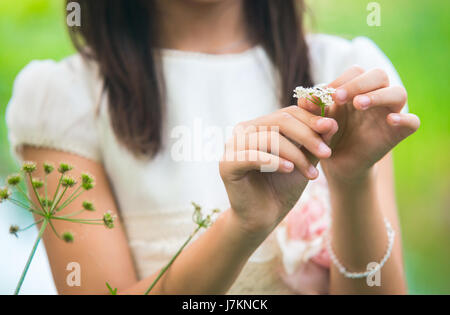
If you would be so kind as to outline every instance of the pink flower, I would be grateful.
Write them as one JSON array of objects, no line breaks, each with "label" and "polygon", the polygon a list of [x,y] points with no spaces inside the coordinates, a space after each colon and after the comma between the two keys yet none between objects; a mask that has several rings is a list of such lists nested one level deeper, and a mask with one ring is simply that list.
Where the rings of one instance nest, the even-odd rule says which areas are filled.
[{"label": "pink flower", "polygon": [[294,240],[299,240],[310,241],[322,235],[329,225],[323,219],[326,213],[323,202],[315,198],[311,198],[304,206],[293,210],[287,215],[286,220],[288,238]]},{"label": "pink flower", "polygon": [[308,294],[315,293],[319,294],[324,293],[328,290],[330,259],[328,252],[325,245],[325,236],[330,224],[328,193],[326,185],[326,182],[318,180],[311,183],[309,188],[305,191],[301,199],[286,217],[282,224],[277,230],[277,237],[279,246],[282,254],[282,258],[284,269],[281,274],[282,279],[284,279],[286,284],[297,293],[304,294]]}]

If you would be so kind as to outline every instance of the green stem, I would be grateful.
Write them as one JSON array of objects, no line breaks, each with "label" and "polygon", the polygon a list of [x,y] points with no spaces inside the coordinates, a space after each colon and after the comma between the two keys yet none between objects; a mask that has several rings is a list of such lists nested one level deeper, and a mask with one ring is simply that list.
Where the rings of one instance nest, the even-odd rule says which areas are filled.
[{"label": "green stem", "polygon": [[[27,192],[26,194],[18,184],[17,187],[18,190],[25,198],[35,209],[39,209],[39,207],[37,207],[35,203],[29,198]],[[29,208],[28,206],[27,208]]]},{"label": "green stem", "polygon": [[45,208],[44,210],[48,212],[49,212],[48,204],[48,200],[47,185],[47,174],[45,174],[44,179],[44,183],[45,199],[46,203]]},{"label": "green stem", "polygon": [[37,191],[34,185],[33,186],[33,181],[31,173],[28,173],[28,175],[32,189],[38,201],[41,208],[45,213],[45,208],[41,200],[40,196]]},{"label": "green stem", "polygon": [[19,232],[23,232],[36,225],[41,223],[41,221],[42,223],[44,219],[41,219],[37,221],[24,228],[19,230]]},{"label": "green stem", "polygon": [[49,211],[53,212],[53,210],[57,208],[57,206],[61,200],[68,189],[68,187],[65,187],[62,193],[58,196],[57,201],[53,204],[52,205],[51,210]]},{"label": "green stem", "polygon": [[51,228],[56,236],[60,239],[62,239],[61,237],[56,230],[52,222],[51,221],[50,219],[49,222]]},{"label": "green stem", "polygon": [[85,191],[83,190],[82,192],[78,193],[78,191],[82,188],[81,184],[64,202],[63,202],[59,208],[57,208],[55,212],[58,212],[62,210],[76,199]]},{"label": "green stem", "polygon": [[325,106],[323,102],[321,101],[316,101],[315,99],[309,98],[305,98],[307,99],[313,103],[314,104],[320,107],[321,111],[321,116],[324,117],[325,115]]},{"label": "green stem", "polygon": [[152,283],[145,293],[145,295],[148,295],[160,279],[177,258],[192,239],[195,235],[202,227],[203,226],[198,226],[195,230],[188,238],[185,242],[164,268],[162,268],[157,277]]},{"label": "green stem", "polygon": [[44,232],[47,225],[47,220],[44,220],[42,224],[41,228],[36,239],[32,250],[29,256],[28,260],[22,273],[19,281],[15,290],[14,295],[18,295],[19,293],[30,265],[33,258],[35,254],[36,250]]},{"label": "green stem", "polygon": [[43,214],[42,212],[35,210],[17,200],[11,198],[8,200],[17,206],[25,209],[37,215],[38,215],[42,216]]},{"label": "green stem", "polygon": [[52,206],[50,211],[52,211],[54,207],[53,206],[55,202],[57,195],[59,192],[59,191],[61,184],[63,176],[63,175],[62,173],[59,179],[58,184],[52,199]]},{"label": "green stem", "polygon": [[104,225],[104,224],[102,219],[71,219],[63,217],[57,217],[51,216],[49,219],[65,221],[77,223],[87,224],[98,225]]},{"label": "green stem", "polygon": [[59,216],[59,218],[63,218],[64,219],[76,216],[77,215],[81,214],[87,210],[82,209],[84,210],[80,210],[69,214],[64,216]]}]

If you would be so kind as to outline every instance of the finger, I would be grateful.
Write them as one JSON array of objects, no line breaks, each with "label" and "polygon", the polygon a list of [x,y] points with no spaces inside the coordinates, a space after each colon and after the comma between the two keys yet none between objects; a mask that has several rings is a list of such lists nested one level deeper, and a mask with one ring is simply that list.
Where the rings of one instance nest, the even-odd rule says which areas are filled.
[{"label": "finger", "polygon": [[288,112],[280,110],[272,114],[261,117],[251,122],[258,131],[263,131],[260,127],[271,128],[272,131],[278,131],[285,136],[297,144],[304,146],[307,150],[318,158],[328,158],[331,154],[331,150],[324,141],[320,135],[315,132],[309,127]]},{"label": "finger", "polygon": [[390,87],[377,90],[363,95],[359,95],[354,98],[353,103],[356,109],[365,110],[369,108],[376,107],[385,107],[389,108],[393,112],[400,112],[406,103],[407,99],[407,93],[405,89],[401,86],[397,86],[393,87]]},{"label": "finger", "polygon": [[314,131],[322,135],[322,137],[327,144],[331,140],[332,136],[338,131],[338,125],[336,120],[316,115],[304,109],[297,106],[291,106],[282,110],[288,112],[296,118],[304,123]]},{"label": "finger", "polygon": [[338,88],[346,83],[363,74],[365,71],[363,68],[357,65],[354,65],[348,69],[340,76],[335,80],[329,84],[329,87],[336,88]]},{"label": "finger", "polygon": [[387,74],[384,70],[380,69],[375,69],[368,71],[339,87],[334,95],[334,97],[336,104],[344,104],[348,102],[353,99],[356,95],[365,94],[374,90],[385,88],[389,86],[389,79]]},{"label": "finger", "polygon": [[416,115],[408,113],[407,114],[399,113],[390,113],[387,117],[387,123],[397,129],[397,135],[400,141],[404,139],[412,134],[417,131],[420,126],[420,119]]},{"label": "finger", "polygon": [[291,173],[295,167],[293,163],[280,157],[265,152],[253,150],[234,152],[232,159],[224,157],[221,161],[221,172],[222,177],[231,176],[231,180],[237,180],[241,178],[251,171],[261,171],[266,172],[268,171],[284,173]]},{"label": "finger", "polygon": [[297,103],[298,107],[299,107],[315,115],[319,115],[321,114],[321,110],[319,106],[315,104],[311,101],[305,98],[298,98]]},{"label": "finger", "polygon": [[[341,86],[359,76],[365,72],[363,68],[357,65],[354,65],[348,69],[340,76],[335,80],[328,85],[328,86],[333,88],[337,88]],[[304,98],[299,98],[297,102],[298,106],[316,115],[320,115],[321,111],[319,106],[308,100]],[[325,115],[330,110],[327,106],[325,109]]]},{"label": "finger", "polygon": [[246,136],[244,148],[236,148],[236,151],[246,151],[250,150],[267,152],[285,159],[294,163],[296,168],[307,178],[314,179],[318,176],[318,171],[308,159],[301,149],[294,144],[281,134],[274,132],[265,132],[258,132],[244,135]]}]

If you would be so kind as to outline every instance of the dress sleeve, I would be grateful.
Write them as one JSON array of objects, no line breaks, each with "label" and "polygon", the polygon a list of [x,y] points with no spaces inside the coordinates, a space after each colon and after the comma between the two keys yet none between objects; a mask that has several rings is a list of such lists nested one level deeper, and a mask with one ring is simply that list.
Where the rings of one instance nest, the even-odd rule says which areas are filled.
[{"label": "dress sleeve", "polygon": [[[355,63],[363,67],[364,69],[369,70],[375,68],[379,68],[384,70],[387,74],[389,78],[391,86],[403,86],[403,84],[398,73],[392,63],[388,58],[383,52],[373,41],[366,37],[356,37],[352,42],[352,44],[355,56]],[[408,106],[407,103],[401,112],[408,113]]]},{"label": "dress sleeve", "polygon": [[[366,37],[357,37],[352,40],[349,40],[336,36],[324,34],[313,34],[308,37],[312,70],[315,83],[328,83],[334,80],[350,67],[354,65],[358,65],[362,67],[367,71],[376,68],[383,69],[388,74],[391,86],[403,85],[399,75],[390,60],[383,52],[373,41]],[[404,106],[403,112],[408,112],[408,106]]]},{"label": "dress sleeve", "polygon": [[75,154],[96,161],[100,161],[100,152],[97,128],[95,98],[89,86],[89,82],[80,70],[80,61],[74,63],[66,61],[58,62],[48,60],[44,61],[34,61],[27,65],[18,75],[14,84],[12,97],[7,108],[6,119],[9,140],[13,154],[21,160],[21,148],[25,145],[53,149]]}]

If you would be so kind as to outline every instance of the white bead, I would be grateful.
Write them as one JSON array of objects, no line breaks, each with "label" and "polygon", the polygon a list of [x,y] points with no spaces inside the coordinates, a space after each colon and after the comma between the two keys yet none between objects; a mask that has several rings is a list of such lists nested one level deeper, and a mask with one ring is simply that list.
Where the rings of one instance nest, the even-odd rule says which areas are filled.
[{"label": "white bead", "polygon": [[382,268],[389,258],[391,254],[395,238],[395,231],[386,217],[384,220],[387,232],[388,242],[386,253],[378,265],[373,269],[368,271],[362,272],[350,272],[346,270],[346,269],[340,262],[332,249],[331,243],[331,239],[328,235],[327,240],[327,247],[331,260],[341,274],[343,274],[346,278],[357,279],[361,278],[365,278],[374,274],[378,272]]}]

